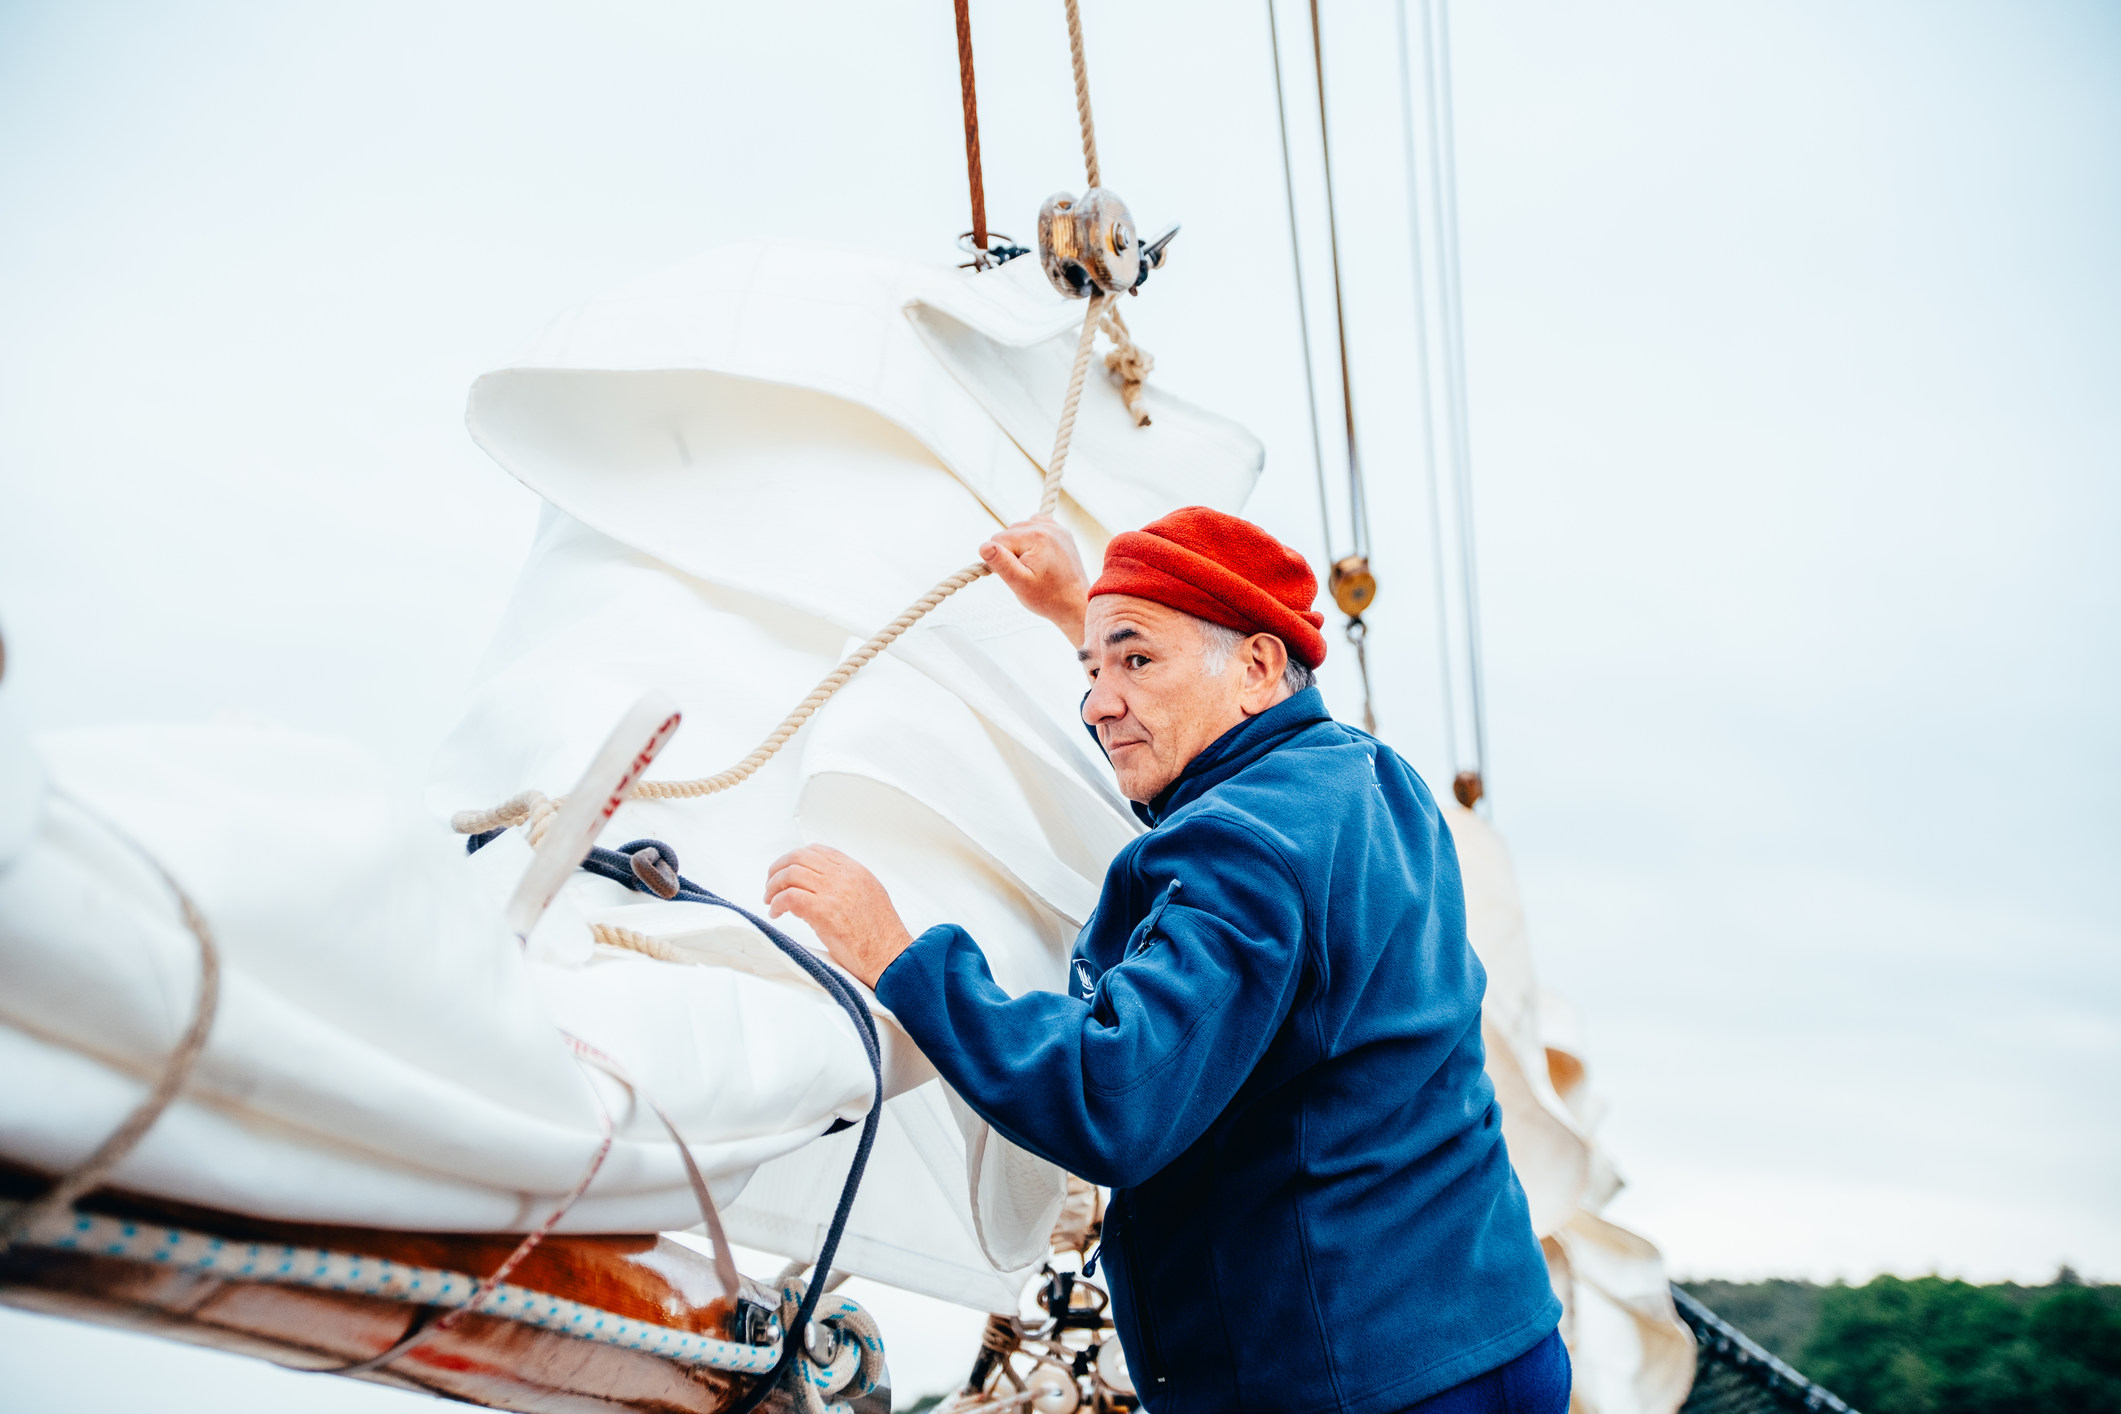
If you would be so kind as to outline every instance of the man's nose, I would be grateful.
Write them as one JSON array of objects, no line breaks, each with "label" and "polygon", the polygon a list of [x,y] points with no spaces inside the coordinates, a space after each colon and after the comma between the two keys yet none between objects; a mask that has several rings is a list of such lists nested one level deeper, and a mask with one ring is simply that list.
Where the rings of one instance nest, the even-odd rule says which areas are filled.
[{"label": "man's nose", "polygon": [[1107,685],[1101,678],[1093,682],[1083,703],[1081,715],[1086,724],[1094,727],[1104,723],[1116,721],[1126,715],[1127,707],[1123,696],[1115,689]]}]

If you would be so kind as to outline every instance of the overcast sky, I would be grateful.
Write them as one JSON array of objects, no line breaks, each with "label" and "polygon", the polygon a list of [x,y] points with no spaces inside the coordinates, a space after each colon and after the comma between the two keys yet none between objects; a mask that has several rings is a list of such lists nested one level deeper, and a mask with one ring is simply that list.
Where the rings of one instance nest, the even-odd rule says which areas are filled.
[{"label": "overcast sky", "polygon": [[[1861,1277],[1882,1270],[2043,1279],[2062,1261],[2121,1280],[2121,567],[2121,8],[2102,3],[1551,3],[1466,5],[1453,15],[1465,320],[1496,821],[1514,844],[1542,976],[1583,1010],[1608,1144],[1630,1184],[1611,1212],[1659,1242],[1679,1275]],[[468,442],[464,392],[553,314],[608,286],[730,240],[797,234],[945,261],[966,216],[950,6],[846,1],[800,7],[708,4],[0,5],[0,611],[11,694],[37,727],[249,711],[368,743],[412,783],[455,714],[529,537],[537,505]],[[1248,422],[1268,448],[1253,515],[1315,556],[1321,551],[1262,4],[1084,1],[1105,176],[1150,226],[1184,221],[1171,265],[1128,310],[1162,385]],[[1327,2],[1327,62],[1355,374],[1381,589],[1372,638],[1382,733],[1441,781],[1391,4]],[[1081,183],[1060,4],[973,4],[992,223],[1028,236],[1041,197]],[[147,1345],[0,1317],[0,1366],[33,1371],[0,1408],[118,1409],[146,1396]],[[1332,362],[1307,50],[1288,51],[1317,354]],[[271,1405],[318,1386],[187,1354],[198,1394]],[[1360,714],[1343,650],[1326,673],[1337,711]]]}]

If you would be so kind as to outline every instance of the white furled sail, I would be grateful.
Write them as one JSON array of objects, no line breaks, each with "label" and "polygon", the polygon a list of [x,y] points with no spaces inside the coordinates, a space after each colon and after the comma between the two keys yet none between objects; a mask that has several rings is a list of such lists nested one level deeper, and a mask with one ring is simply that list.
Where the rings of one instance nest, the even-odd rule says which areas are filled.
[{"label": "white furled sail", "polygon": [[[717,771],[750,749],[847,651],[1000,527],[1034,512],[1082,314],[1026,260],[974,277],[816,245],[769,245],[722,250],[598,299],[555,322],[524,361],[478,380],[468,415],[475,438],[552,506],[486,662],[472,708],[445,748],[428,795],[439,813],[569,781],[619,707],[652,686],[675,696],[688,720],[653,774],[675,780]],[[741,905],[756,906],[771,859],[804,841],[840,846],[874,868],[912,928],[957,921],[979,938],[1004,988],[1061,987],[1067,950],[1094,906],[1108,860],[1139,828],[1074,713],[1082,688],[1067,645],[990,579],[951,597],[854,678],[760,773],[727,793],[696,800],[634,800],[619,811],[606,843],[651,836],[674,847],[687,877]],[[1060,1172],[1002,1140],[952,1097],[883,1015],[897,1041],[883,1129],[841,1247],[841,1267],[989,1311],[1015,1308],[1022,1270],[1042,1260],[1063,1189]],[[1151,427],[1137,429],[1113,386],[1092,378],[1079,411],[1060,513],[1094,562],[1108,534],[1189,503],[1241,506],[1261,466],[1260,445],[1240,428],[1150,389]],[[814,1253],[852,1155],[854,1134],[824,1138],[765,1167],[727,1217],[735,1239],[795,1258]],[[559,902],[589,924],[648,931],[701,929],[698,906],[658,904],[584,877]],[[763,1043],[800,1048],[792,1033]]]},{"label": "white furled sail", "polygon": [[[676,1149],[644,1105],[570,1059],[559,1026],[615,1057],[682,1130],[725,1206],[736,1238],[794,1256],[812,1256],[848,1163],[853,1136],[819,1137],[868,1109],[869,1067],[845,1014],[733,912],[652,899],[586,874],[569,881],[524,949],[500,919],[529,851],[515,830],[466,859],[461,836],[391,800],[379,765],[351,746],[252,722],[61,732],[30,750],[17,729],[0,741],[0,978],[0,1157],[55,1173],[77,1165],[141,1098],[187,1025],[199,954],[142,848],[192,895],[221,945],[221,1012],[192,1083],[107,1180],[132,1191],[270,1218],[428,1230],[521,1230],[578,1180],[599,1139],[599,1098],[619,1116],[619,1143],[562,1229],[631,1232],[692,1225],[698,1212]],[[439,815],[535,788],[565,791],[626,708],[650,687],[677,698],[687,722],[652,774],[678,778],[721,766],[752,745],[840,656],[999,526],[1032,510],[1080,315],[1025,263],[977,277],[813,246],[718,251],[564,316],[524,361],[478,381],[468,418],[476,438],[551,503],[470,709],[439,762],[428,798]],[[874,864],[915,926],[948,918],[975,929],[1006,987],[1054,986],[1111,854],[1137,827],[1071,710],[1080,689],[1066,648],[994,583],[958,594],[862,673],[760,774],[726,797],[625,805],[602,842],[653,834],[673,847],[689,877],[742,903],[758,900],[767,861],[803,838],[838,842]],[[885,1016],[886,1118],[840,1264],[976,1307],[1013,1306],[1016,1271],[1040,1259],[1063,1189],[1057,1170],[1000,1141],[949,1096]],[[1106,533],[1190,501],[1241,505],[1262,459],[1249,434],[1151,389],[1155,427],[1139,430],[1101,378],[1083,398],[1063,513],[1094,557]],[[623,928],[687,967],[594,943],[593,925]]]},{"label": "white furled sail", "polygon": [[[465,860],[460,839],[390,800],[379,763],[347,745],[248,722],[194,726],[98,728],[44,737],[38,828],[0,877],[0,1156],[53,1172],[77,1165],[138,1102],[187,1027],[199,955],[163,884],[127,841],[134,841],[180,881],[212,928],[222,962],[221,1004],[208,1049],[186,1092],[109,1179],[133,1191],[286,1220],[445,1230],[505,1230],[534,1224],[580,1177],[601,1133],[596,1085],[625,1124],[594,1188],[568,1216],[574,1230],[646,1230],[696,1221],[681,1160],[657,1120],[571,1060],[556,1023],[620,1057],[692,1140],[700,1163],[728,1197],[755,1166],[868,1107],[868,1064],[846,1018],[822,993],[739,972],[668,969],[635,957],[567,973],[527,957],[500,920],[523,859]],[[809,1035],[810,1046],[748,1055],[719,1037],[761,1029]]]}]

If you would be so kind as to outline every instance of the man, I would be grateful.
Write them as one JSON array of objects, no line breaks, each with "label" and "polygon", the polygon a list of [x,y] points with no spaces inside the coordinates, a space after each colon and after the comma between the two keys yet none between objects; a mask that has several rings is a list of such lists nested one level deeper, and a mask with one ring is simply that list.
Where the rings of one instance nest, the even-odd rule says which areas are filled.
[{"label": "man", "polygon": [[970,936],[950,925],[911,938],[876,878],[845,854],[819,846],[793,851],[769,871],[768,906],[807,920],[839,964],[872,987],[965,1101],[1017,1144],[1114,1191],[1101,1248],[1130,1372],[1152,1411],[1565,1411],[1570,1381],[1557,1301],[1504,1145],[1479,1033],[1484,972],[1467,944],[1454,846],[1428,789],[1388,747],[1332,720],[1310,678],[1325,654],[1314,576],[1303,558],[1246,521],[1196,506],[1111,540],[1101,577],[1088,589],[1070,538],[1052,521],[1026,521],[981,546],[982,558],[1025,604],[1075,641],[1091,685],[1081,709],[1148,831],[1119,852],[1071,958],[1069,994],[1005,995]]}]

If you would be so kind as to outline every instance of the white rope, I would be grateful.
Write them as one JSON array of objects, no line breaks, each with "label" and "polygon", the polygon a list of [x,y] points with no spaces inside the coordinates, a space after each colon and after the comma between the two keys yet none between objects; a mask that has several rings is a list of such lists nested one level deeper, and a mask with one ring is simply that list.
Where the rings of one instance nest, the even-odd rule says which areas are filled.
[{"label": "white rope", "polygon": [[[984,564],[972,564],[946,577],[843,660],[746,756],[722,772],[690,781],[642,781],[632,792],[636,799],[692,799],[720,793],[748,779],[782,749],[804,724],[862,668],[948,597],[991,572]],[[1036,514],[1050,517],[1057,508],[1094,340],[1111,296],[1093,295],[1085,314]],[[534,846],[560,805],[536,790],[527,790],[491,809],[459,811],[451,820],[458,833],[473,834],[521,824]]]},{"label": "white rope", "polygon": [[[805,723],[858,672],[943,601],[990,572],[984,564],[972,564],[943,579],[835,667],[751,752],[724,771],[688,781],[641,781],[631,794],[639,799],[693,799],[720,793],[750,778],[785,746]],[[1094,339],[1101,325],[1117,347],[1106,362],[1138,427],[1149,418],[1141,403],[1141,385],[1154,359],[1134,345],[1123,321],[1110,308],[1112,297],[1098,293],[1089,299],[1036,514],[1050,517],[1056,510]],[[474,834],[522,824],[534,846],[560,803],[529,789],[490,809],[461,811],[451,818],[457,833]],[[1098,187],[1100,175],[1078,4],[1078,0],[1064,0],[1087,183]]]},{"label": "white rope", "polygon": [[592,923],[589,930],[595,943],[637,952],[657,960],[676,963],[688,960],[683,952],[665,941],[633,930],[610,924]]},{"label": "white rope", "polygon": [[1115,346],[1104,358],[1108,375],[1119,389],[1123,402],[1135,425],[1140,428],[1151,424],[1151,418],[1142,397],[1146,379],[1155,366],[1154,357],[1135,343],[1115,303],[1109,303],[1100,327]]},{"label": "white rope", "polygon": [[1087,76],[1084,45],[1077,0],[1064,0],[1071,52],[1072,72],[1075,91],[1087,185],[1094,188],[1101,185],[1100,172]]}]

